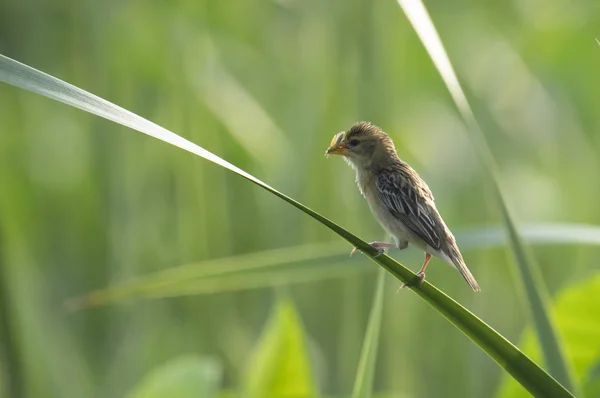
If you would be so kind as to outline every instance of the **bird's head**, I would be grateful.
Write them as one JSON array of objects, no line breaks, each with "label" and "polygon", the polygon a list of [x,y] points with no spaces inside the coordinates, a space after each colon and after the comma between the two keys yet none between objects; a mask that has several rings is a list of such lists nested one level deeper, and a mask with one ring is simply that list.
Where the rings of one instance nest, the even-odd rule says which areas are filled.
[{"label": "bird's head", "polygon": [[332,154],[344,156],[347,161],[353,166],[357,168],[369,168],[373,165],[387,160],[396,156],[396,152],[392,141],[390,137],[378,127],[368,122],[358,122],[345,132],[341,132],[334,136],[325,154],[326,156]]}]

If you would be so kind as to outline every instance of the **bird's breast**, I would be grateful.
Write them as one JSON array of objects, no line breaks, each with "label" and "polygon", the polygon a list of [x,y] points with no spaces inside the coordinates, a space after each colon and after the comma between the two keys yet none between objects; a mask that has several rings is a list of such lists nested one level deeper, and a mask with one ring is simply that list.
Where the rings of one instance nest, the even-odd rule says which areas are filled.
[{"label": "bird's breast", "polygon": [[414,235],[404,224],[404,223],[392,214],[389,209],[378,196],[378,190],[374,182],[371,184],[366,184],[363,194],[368,204],[371,211],[375,218],[387,233],[393,237],[397,243],[403,241],[407,241],[416,246],[419,247],[423,246],[423,242]]},{"label": "bird's breast", "polygon": [[369,185],[364,186],[363,194],[367,202],[372,213],[381,226],[385,229],[387,233],[398,239],[403,240],[405,236],[403,225],[391,214],[389,210],[382,202],[377,193],[377,188],[373,185]]}]

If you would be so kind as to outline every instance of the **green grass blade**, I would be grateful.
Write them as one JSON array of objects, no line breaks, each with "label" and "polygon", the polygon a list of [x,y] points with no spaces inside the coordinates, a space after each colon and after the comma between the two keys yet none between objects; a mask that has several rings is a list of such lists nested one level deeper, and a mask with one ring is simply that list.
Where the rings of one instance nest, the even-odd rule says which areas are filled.
[{"label": "green grass blade", "polygon": [[301,210],[327,227],[356,247],[402,282],[412,284],[411,289],[448,319],[535,396],[568,397],[572,396],[565,388],[503,337],[481,320],[428,282],[418,285],[419,278],[414,273],[386,255],[376,256],[380,253],[367,243],[318,213],[276,190],[260,180],[191,142],[145,119],[81,89],[4,56],[0,56],[0,80],[12,85],[34,92],[105,118],[171,144],[202,157],[240,175]]},{"label": "green grass blade", "polygon": [[[590,315],[600,313],[600,273],[596,272],[581,282],[570,285],[557,293],[553,301],[553,309],[557,323],[563,332],[565,346],[565,350],[574,366],[575,374],[578,380],[582,380],[583,387],[585,393],[577,396],[593,398],[600,396],[596,393],[591,395],[586,391],[589,387],[589,380],[600,377],[600,370],[598,366],[600,359],[600,340],[597,335],[600,328],[600,318]],[[497,398],[525,398],[529,395],[512,379],[505,377],[500,386]],[[541,359],[541,353],[535,342],[535,336],[529,328],[524,331],[522,341],[519,345],[523,351],[536,360]]]},{"label": "green grass blade", "polygon": [[367,328],[365,335],[360,359],[353,389],[352,398],[371,398],[373,394],[373,385],[380,335],[383,311],[385,272],[381,270],[379,271],[374,297]]},{"label": "green grass blade", "polygon": [[[580,224],[572,223],[538,223],[534,224],[524,225],[520,227],[520,234],[524,240],[533,245],[564,245],[568,244],[581,245],[588,245],[595,246],[600,245],[600,227],[593,225]],[[508,242],[505,228],[495,227],[481,227],[462,231],[457,231],[456,236],[462,250],[473,248],[498,247],[505,246]]]},{"label": "green grass blade", "polygon": [[143,133],[187,151],[221,166],[247,179],[296,207],[336,232],[350,243],[362,250],[377,254],[377,250],[326,218],[273,188],[257,178],[199,146],[168,130],[112,103],[61,80],[4,56],[0,54],[0,80],[12,85],[47,97],[93,114]]},{"label": "green grass blade", "polygon": [[[480,347],[486,347],[486,353],[510,374],[525,388],[534,396],[547,397],[574,397],[571,393],[511,343],[468,310],[436,288],[425,280],[420,287],[410,286],[413,291],[430,304]],[[398,279],[403,281],[407,280],[411,283],[417,283],[416,275],[409,271],[387,256],[383,255],[373,259]]]},{"label": "green grass blade", "polygon": [[[280,157],[291,152],[291,144],[284,133],[277,124],[260,105],[236,79],[227,72],[219,60],[214,46],[209,45],[210,50],[205,53],[207,68],[206,73],[196,88],[208,109],[221,121],[236,140],[258,163],[277,164]],[[239,118],[239,112],[243,109],[244,118]],[[268,146],[263,145],[262,142],[269,142]],[[254,134],[246,134],[250,131]]]},{"label": "green grass blade", "polygon": [[67,302],[66,307],[73,311],[93,306],[103,305],[138,298],[160,298],[207,294],[246,290],[320,281],[328,279],[344,278],[371,270],[360,263],[348,264],[348,261],[340,262],[330,262],[325,266],[319,263],[308,267],[290,267],[268,271],[246,272],[229,274],[225,273],[218,276],[195,278],[184,280],[179,279],[175,281],[157,281],[153,278],[100,290],[92,292],[80,298],[76,298]]},{"label": "green grass blade", "polygon": [[549,309],[550,305],[549,294],[543,281],[538,266],[531,259],[521,238],[504,201],[500,200],[503,216],[506,224],[515,258],[518,266],[521,284],[529,306],[529,310],[541,349],[543,353],[544,361],[551,374],[571,391],[577,391],[578,387],[573,377],[572,367],[564,353],[563,342],[558,334],[556,326]]},{"label": "green grass blade", "polygon": [[465,123],[471,140],[493,184],[493,190],[499,204],[503,220],[508,232],[509,240],[517,266],[523,291],[527,301],[529,312],[537,333],[540,345],[544,354],[545,363],[551,373],[570,390],[575,391],[577,386],[572,376],[572,370],[565,357],[560,339],[548,308],[549,295],[540,274],[539,268],[523,243],[508,205],[502,193],[497,176],[497,167],[494,158],[464,93],[433,23],[421,1],[417,0],[397,0],[422,42],[441,76]]},{"label": "green grass blade", "polygon": [[[247,289],[273,286],[286,283],[286,281],[297,282],[305,282],[317,279],[326,279],[338,276],[339,272],[335,268],[339,263],[339,258],[342,253],[348,254],[347,246],[339,242],[328,242],[275,249],[191,263],[169,268],[148,274],[135,279],[91,292],[80,298],[75,298],[67,303],[68,307],[74,310],[89,306],[103,305],[133,298],[173,296],[177,294],[177,287],[183,285],[187,286],[196,285],[199,293],[210,293],[219,292],[221,287],[225,290]],[[296,270],[285,269],[288,265],[316,263],[327,266],[301,273]],[[262,282],[255,276],[248,273],[251,271],[262,271],[273,268],[269,275],[274,278]],[[218,278],[219,284],[211,289],[205,280],[214,281]],[[355,269],[345,260],[346,269],[351,272]],[[249,278],[238,283],[240,273]],[[266,273],[259,273],[265,277]]]},{"label": "green grass blade", "polygon": [[[69,301],[67,306],[73,310],[91,306],[105,305],[131,299],[169,297],[180,295],[201,294],[262,288],[288,284],[304,283],[335,278],[342,278],[350,274],[365,271],[364,264],[348,259],[348,246],[338,241],[294,246],[213,259],[176,266],[144,275],[129,281],[124,281],[111,286],[90,292],[83,296]],[[600,245],[600,228],[591,225],[571,224],[534,224],[523,227],[522,234],[527,241],[536,244],[577,244]],[[505,229],[498,227],[488,227],[459,231],[456,235],[463,251],[475,248],[501,247],[506,245]]]}]

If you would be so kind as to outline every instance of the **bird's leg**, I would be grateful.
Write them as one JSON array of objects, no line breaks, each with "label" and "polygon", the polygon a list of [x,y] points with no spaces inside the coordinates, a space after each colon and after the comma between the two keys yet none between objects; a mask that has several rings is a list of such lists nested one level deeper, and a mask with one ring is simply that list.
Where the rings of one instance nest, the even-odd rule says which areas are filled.
[{"label": "bird's leg", "polygon": [[429,262],[431,258],[431,254],[427,253],[426,252],[424,262],[420,270],[417,274],[419,277],[422,283],[425,278],[425,271]]},{"label": "bird's leg", "polygon": [[[396,247],[396,244],[374,241],[376,242],[370,242],[369,245],[379,250],[379,254],[375,255],[377,257],[385,252],[384,248]],[[355,246],[351,251],[350,256],[351,256],[358,250]]]},{"label": "bird's leg", "polygon": [[[424,282],[425,276],[425,271],[429,262],[431,258],[431,254],[427,253],[425,253],[425,259],[423,264],[417,275],[420,279],[420,283]],[[397,290],[399,290],[406,287],[408,285],[405,283]]]}]

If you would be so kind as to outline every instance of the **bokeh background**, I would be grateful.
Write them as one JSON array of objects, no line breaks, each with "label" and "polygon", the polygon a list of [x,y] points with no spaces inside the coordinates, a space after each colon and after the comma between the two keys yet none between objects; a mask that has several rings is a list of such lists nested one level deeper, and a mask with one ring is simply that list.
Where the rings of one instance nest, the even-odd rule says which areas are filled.
[{"label": "bokeh background", "polygon": [[[306,347],[276,350],[285,364],[282,380],[298,366],[312,374],[299,379],[314,383],[315,396],[347,397],[352,390],[378,269],[363,256],[347,257],[350,247],[314,220],[232,173],[144,135],[22,90],[0,85],[0,397],[150,397],[133,391],[164,364],[188,360],[216,375],[218,392],[189,392],[189,397],[249,395],[263,369],[251,364],[270,345],[274,329],[293,329],[285,341],[306,341]],[[510,251],[482,231],[501,226],[494,197],[447,90],[398,4],[393,0],[95,1],[1,0],[0,5],[0,52],[80,87],[170,129],[244,169],[369,241],[385,238],[354,185],[352,172],[341,159],[322,156],[332,136],[360,120],[370,120],[391,134],[401,157],[415,167],[431,186],[442,214],[459,239],[466,260],[484,292],[473,294],[456,271],[434,259],[427,278],[517,344],[529,320]],[[559,236],[552,242],[538,242],[531,247],[553,298],[591,282],[599,270],[597,245],[580,244],[596,232],[563,234],[555,223],[593,225],[599,222],[600,71],[600,2],[594,0],[430,1],[426,3],[499,165],[506,195],[523,227],[542,223]],[[388,276],[375,387],[378,397],[494,397],[504,381],[502,370],[448,322],[410,291],[396,292],[399,282]],[[92,291],[128,282],[132,285],[103,305],[70,313],[64,302]],[[600,314],[590,311],[579,327],[581,335],[598,337]],[[390,254],[415,271],[420,266],[423,254],[413,249]],[[238,266],[254,268],[207,279],[193,276]],[[173,282],[135,289],[149,275]],[[302,393],[268,395],[263,397],[303,397]],[[577,376],[588,381],[591,368]],[[595,300],[584,295],[581,305]]]}]

